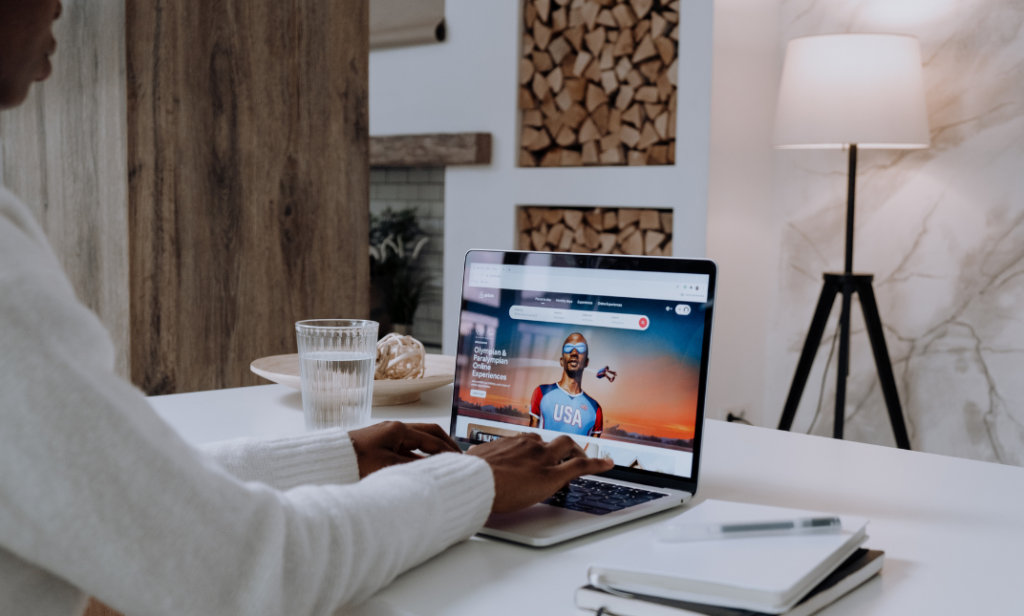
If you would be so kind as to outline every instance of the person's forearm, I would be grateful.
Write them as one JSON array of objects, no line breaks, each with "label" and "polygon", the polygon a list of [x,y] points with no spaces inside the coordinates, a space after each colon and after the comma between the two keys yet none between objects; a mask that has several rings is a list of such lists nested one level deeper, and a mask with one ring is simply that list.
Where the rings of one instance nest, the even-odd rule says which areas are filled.
[{"label": "person's forearm", "polygon": [[360,476],[356,455],[348,436],[342,429],[329,429],[292,436],[267,439],[243,438],[202,445],[199,449],[216,460],[225,470],[241,481],[260,481],[280,490],[286,490],[302,485],[347,484],[357,482]]},{"label": "person's forearm", "polygon": [[[333,543],[327,547],[338,558],[326,570],[325,586],[334,583],[339,594],[338,604],[347,604],[364,600],[404,571],[423,562],[454,543],[468,538],[482,527],[490,513],[494,497],[494,480],[490,466],[475,456],[448,453],[430,457],[421,461],[391,467],[376,472],[352,486],[323,488],[336,497],[332,521],[339,525],[338,532],[330,534],[332,540],[342,539],[350,543]],[[342,514],[353,510],[351,498],[356,495],[367,505],[356,518]],[[297,488],[288,494],[299,503],[314,488]]]}]

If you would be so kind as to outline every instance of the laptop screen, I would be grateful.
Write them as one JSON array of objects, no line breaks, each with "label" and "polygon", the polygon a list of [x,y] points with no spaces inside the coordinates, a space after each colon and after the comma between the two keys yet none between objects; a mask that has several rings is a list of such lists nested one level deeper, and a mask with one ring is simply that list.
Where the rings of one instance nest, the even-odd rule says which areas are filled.
[{"label": "laptop screen", "polygon": [[685,479],[696,479],[704,404],[716,266],[711,261],[617,256],[487,251],[469,251],[465,266],[453,405],[452,436],[466,442],[484,442],[527,431],[540,433],[547,441],[567,433],[592,457],[613,458],[618,469]]}]

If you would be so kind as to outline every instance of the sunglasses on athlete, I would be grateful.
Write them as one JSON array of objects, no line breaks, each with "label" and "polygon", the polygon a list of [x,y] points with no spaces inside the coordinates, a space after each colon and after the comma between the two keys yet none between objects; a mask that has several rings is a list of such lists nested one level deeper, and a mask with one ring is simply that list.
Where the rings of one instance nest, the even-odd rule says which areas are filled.
[{"label": "sunglasses on athlete", "polygon": [[565,344],[563,347],[563,354],[570,354],[575,348],[579,354],[583,354],[587,353],[587,343],[578,343],[576,344]]}]

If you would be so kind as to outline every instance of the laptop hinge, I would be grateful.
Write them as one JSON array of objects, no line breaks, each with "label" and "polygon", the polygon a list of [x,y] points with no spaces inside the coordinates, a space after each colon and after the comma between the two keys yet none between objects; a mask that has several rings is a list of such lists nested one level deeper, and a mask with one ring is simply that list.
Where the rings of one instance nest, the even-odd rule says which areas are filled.
[{"label": "laptop hinge", "polygon": [[626,481],[653,487],[666,488],[688,492],[692,494],[696,492],[697,485],[696,482],[674,478],[663,474],[652,473],[648,474],[641,471],[616,468],[596,476]]}]

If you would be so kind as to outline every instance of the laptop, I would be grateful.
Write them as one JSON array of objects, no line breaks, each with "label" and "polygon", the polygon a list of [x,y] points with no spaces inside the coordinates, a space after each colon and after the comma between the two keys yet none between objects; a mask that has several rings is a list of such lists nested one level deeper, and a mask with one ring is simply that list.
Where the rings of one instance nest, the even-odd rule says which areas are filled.
[{"label": "laptop", "polygon": [[518,512],[491,515],[481,534],[534,546],[551,545],[687,503],[697,491],[717,267],[713,261],[654,257],[510,251],[470,250],[465,261],[450,434],[463,448],[531,431],[548,441],[567,433],[589,456],[612,458],[616,466],[604,474],[583,477],[545,501]]}]

